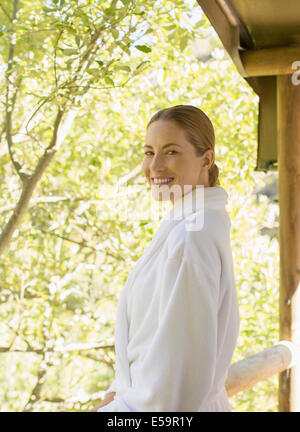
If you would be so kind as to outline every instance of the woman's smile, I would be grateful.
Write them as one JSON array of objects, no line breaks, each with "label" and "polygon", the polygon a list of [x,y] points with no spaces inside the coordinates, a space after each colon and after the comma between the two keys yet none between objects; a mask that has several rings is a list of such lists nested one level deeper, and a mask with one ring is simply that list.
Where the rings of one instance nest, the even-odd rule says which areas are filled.
[{"label": "woman's smile", "polygon": [[174,178],[172,177],[152,177],[151,180],[151,184],[156,186],[160,186],[164,184],[169,184],[173,182]]}]

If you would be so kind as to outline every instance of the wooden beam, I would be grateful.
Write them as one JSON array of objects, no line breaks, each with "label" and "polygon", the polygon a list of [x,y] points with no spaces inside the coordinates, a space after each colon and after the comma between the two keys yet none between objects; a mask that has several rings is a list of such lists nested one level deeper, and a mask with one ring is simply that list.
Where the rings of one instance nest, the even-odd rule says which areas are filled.
[{"label": "wooden beam", "polygon": [[282,341],[275,345],[266,349],[260,353],[248,357],[231,365],[225,385],[227,393],[229,397],[253,387],[257,383],[267,379],[272,376],[293,366],[296,358],[295,351],[293,344],[287,341]]},{"label": "wooden beam", "polygon": [[300,61],[300,46],[298,47],[281,47],[261,49],[254,50],[240,51],[240,57],[247,75],[242,75],[245,77],[278,75],[292,74],[296,71],[291,67],[295,61]]},{"label": "wooden beam", "polygon": [[[299,352],[300,344],[300,85],[293,85],[290,75],[279,75],[277,79],[277,98],[278,156],[279,212],[280,273],[280,338],[293,342],[296,347],[296,352]],[[279,410],[286,412],[300,412],[300,366],[298,357],[298,363],[288,371],[280,374],[279,385]]]}]

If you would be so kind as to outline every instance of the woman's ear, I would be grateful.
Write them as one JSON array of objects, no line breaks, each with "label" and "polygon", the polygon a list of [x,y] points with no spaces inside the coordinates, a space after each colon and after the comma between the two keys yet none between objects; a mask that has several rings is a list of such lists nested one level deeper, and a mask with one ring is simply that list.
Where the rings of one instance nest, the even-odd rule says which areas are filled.
[{"label": "woman's ear", "polygon": [[208,171],[211,168],[214,162],[214,150],[210,149],[203,154],[203,165],[201,166],[208,168]]}]

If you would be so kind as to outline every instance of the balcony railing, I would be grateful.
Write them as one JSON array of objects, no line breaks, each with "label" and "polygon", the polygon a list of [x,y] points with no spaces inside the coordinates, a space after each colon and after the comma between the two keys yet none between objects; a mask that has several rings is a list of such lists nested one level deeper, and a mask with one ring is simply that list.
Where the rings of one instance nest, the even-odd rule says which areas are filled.
[{"label": "balcony railing", "polygon": [[229,397],[253,387],[255,384],[292,367],[296,364],[296,348],[290,341],[280,341],[279,343],[257,354],[252,355],[231,365],[226,382],[226,389]]}]

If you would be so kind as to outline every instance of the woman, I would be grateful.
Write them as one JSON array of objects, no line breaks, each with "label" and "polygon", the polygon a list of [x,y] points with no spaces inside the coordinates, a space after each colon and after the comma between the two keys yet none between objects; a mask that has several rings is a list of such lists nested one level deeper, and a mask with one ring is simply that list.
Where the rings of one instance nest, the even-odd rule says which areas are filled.
[{"label": "woman", "polygon": [[228,195],[218,182],[218,169],[214,161],[214,149],[215,139],[213,125],[203,111],[191,105],[178,105],[158,111],[151,119],[147,127],[143,171],[151,188],[154,199],[170,199],[173,205],[172,209],[163,219],[154,237],[142,257],[138,260],[121,293],[117,312],[115,334],[116,368],[115,379],[107,391],[105,400],[91,411],[101,412],[144,411],[161,412],[231,411],[225,388],[225,383],[239,331],[239,316],[230,243],[230,220],[225,207]]}]

